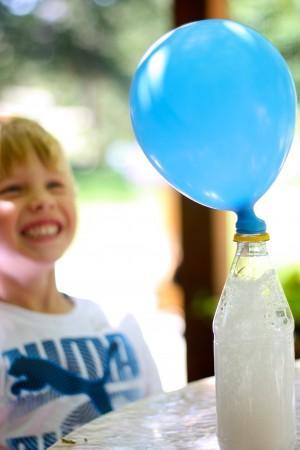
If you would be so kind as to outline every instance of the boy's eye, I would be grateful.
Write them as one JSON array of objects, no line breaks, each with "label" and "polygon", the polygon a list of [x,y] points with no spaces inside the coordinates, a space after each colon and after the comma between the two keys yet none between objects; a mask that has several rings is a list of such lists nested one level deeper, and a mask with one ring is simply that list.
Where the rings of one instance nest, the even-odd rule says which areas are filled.
[{"label": "boy's eye", "polygon": [[13,184],[11,185],[5,186],[4,188],[0,189],[0,194],[4,194],[17,193],[21,192],[22,188],[22,186],[17,184]]},{"label": "boy's eye", "polygon": [[63,183],[59,181],[51,181],[47,183],[47,188],[51,189],[62,188],[64,187]]}]

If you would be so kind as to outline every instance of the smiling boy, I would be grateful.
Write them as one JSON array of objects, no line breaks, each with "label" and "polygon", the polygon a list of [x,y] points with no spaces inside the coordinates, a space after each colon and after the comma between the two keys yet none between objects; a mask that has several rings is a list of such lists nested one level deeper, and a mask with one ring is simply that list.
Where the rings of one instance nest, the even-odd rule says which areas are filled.
[{"label": "smiling boy", "polygon": [[76,215],[75,192],[72,174],[59,143],[36,122],[21,117],[1,120],[0,128],[0,445],[12,449],[44,449],[75,428],[130,401],[142,398],[161,389],[156,369],[149,352],[137,328],[133,327],[127,334],[111,328],[99,307],[89,301],[72,298],[58,291],[55,282],[55,263],[64,253],[74,238],[76,227]]}]

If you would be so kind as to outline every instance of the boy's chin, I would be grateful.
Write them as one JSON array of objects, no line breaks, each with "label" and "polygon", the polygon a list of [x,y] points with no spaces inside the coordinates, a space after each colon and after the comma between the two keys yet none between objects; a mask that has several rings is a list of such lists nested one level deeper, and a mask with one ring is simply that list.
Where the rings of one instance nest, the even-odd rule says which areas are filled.
[{"label": "boy's chin", "polygon": [[[53,251],[43,252],[30,252],[26,254],[24,254],[22,259],[23,259],[25,265],[41,266],[41,268],[44,266],[54,266],[57,261],[64,255],[65,251],[60,251],[53,249],[51,250]],[[22,260],[18,263],[21,263],[18,265],[22,265]],[[19,269],[22,270],[22,268]]]},{"label": "boy's chin", "polygon": [[27,247],[23,248],[23,256],[27,259],[31,260],[36,263],[41,263],[54,264],[63,256],[70,245],[71,241],[66,242],[57,242],[52,244],[46,245],[34,245],[31,247]]}]

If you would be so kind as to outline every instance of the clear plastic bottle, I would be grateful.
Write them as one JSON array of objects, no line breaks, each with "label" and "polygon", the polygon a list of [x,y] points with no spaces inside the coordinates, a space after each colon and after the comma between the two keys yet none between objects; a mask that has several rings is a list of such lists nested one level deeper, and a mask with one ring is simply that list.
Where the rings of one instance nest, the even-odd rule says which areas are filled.
[{"label": "clear plastic bottle", "polygon": [[284,293],[275,271],[271,266],[266,245],[268,233],[258,235],[236,235],[237,251],[217,308],[213,322],[217,412],[217,430],[219,443],[221,450],[295,450],[295,401],[294,386],[295,368],[294,345],[294,321]]}]

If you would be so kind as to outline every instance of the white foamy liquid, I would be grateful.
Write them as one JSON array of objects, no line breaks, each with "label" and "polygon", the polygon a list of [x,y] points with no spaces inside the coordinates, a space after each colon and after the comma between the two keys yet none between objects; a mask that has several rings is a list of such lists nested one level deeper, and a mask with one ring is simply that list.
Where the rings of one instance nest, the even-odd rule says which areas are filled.
[{"label": "white foamy liquid", "polygon": [[217,405],[217,423],[219,444],[222,450],[293,450],[295,445],[294,364],[294,348],[291,324],[287,319],[286,305],[280,299],[281,293],[269,291],[267,297],[269,278],[250,284],[242,279],[228,286],[225,293],[227,305],[224,315],[220,311],[214,322],[215,340],[214,346]]}]

